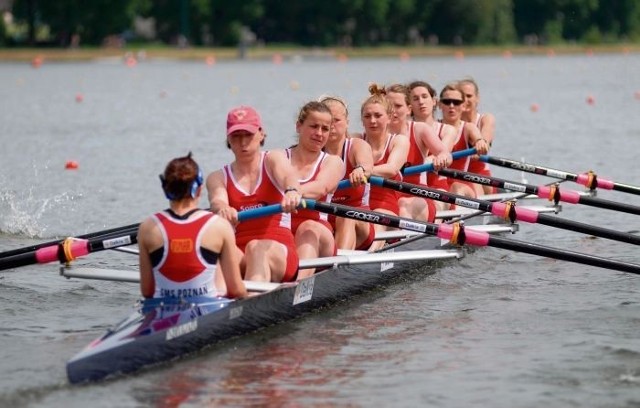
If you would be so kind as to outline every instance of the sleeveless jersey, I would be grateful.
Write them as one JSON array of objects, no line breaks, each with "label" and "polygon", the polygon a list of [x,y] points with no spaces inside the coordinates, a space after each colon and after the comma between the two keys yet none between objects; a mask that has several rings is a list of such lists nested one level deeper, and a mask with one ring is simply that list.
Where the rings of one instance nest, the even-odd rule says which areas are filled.
[{"label": "sleeveless jersey", "polygon": [[[328,220],[328,214],[313,210],[305,209],[299,209],[296,213],[292,214],[292,227],[291,229],[294,235],[300,224],[307,220],[317,221],[324,225],[333,233],[333,229]],[[312,172],[307,178],[298,180],[300,185],[303,185],[316,179],[320,171],[323,162],[326,157],[328,157],[328,154],[321,151],[313,166]],[[316,201],[331,203],[332,194],[329,194],[317,199]],[[286,151],[287,156],[291,162],[291,150],[289,147]]]},{"label": "sleeveless jersey", "polygon": [[[446,177],[441,176],[434,172],[427,172],[427,186],[436,189],[448,190],[448,182]],[[437,134],[439,139],[442,140],[442,131],[444,128],[444,124],[440,122],[434,122],[434,129]]]},{"label": "sleeveless jersey", "polygon": [[[453,147],[452,152],[463,150],[470,148],[471,146],[468,144],[465,132],[465,122],[461,121],[460,127],[457,134],[456,141]],[[449,167],[453,169],[463,171],[467,171],[469,165],[470,159],[468,155],[466,157],[455,159]]]},{"label": "sleeveless jersey", "polygon": [[[419,144],[416,138],[414,127],[415,122],[410,120],[409,124],[410,132],[409,136],[410,146],[405,167],[420,165],[424,164],[426,156],[424,152],[420,148]],[[417,173],[403,176],[403,181],[414,184],[426,185],[427,181],[427,172]]]},{"label": "sleeveless jersey", "polygon": [[[468,171],[473,173],[486,175],[490,176],[489,164],[479,160],[470,160]],[[475,125],[482,131],[481,122],[484,115],[479,113],[478,112],[476,116]]]},{"label": "sleeveless jersey", "polygon": [[[349,187],[340,189],[335,191],[331,199],[332,203],[340,204],[349,206],[360,207],[368,207],[369,203],[369,190],[367,189],[366,184],[356,187]],[[346,176],[350,175],[353,171],[355,167],[353,163],[350,163],[349,156],[352,146],[353,139],[347,138],[345,141],[342,152],[342,158],[346,168],[345,175]]]},{"label": "sleeveless jersey", "polygon": [[[237,182],[229,165],[224,166],[225,183],[229,200],[229,205],[239,211],[262,207],[281,202],[284,194],[272,179],[265,165],[266,152],[262,152],[260,163],[261,170],[254,191],[247,191]],[[291,215],[287,213],[281,213],[244,221],[236,225],[236,239],[237,245],[243,252],[246,245],[251,239],[272,239],[290,245],[293,241],[291,230]],[[295,248],[294,244],[291,248]]]},{"label": "sleeveless jersey", "polygon": [[[377,186],[372,186],[370,185],[369,206],[372,210],[383,209],[388,210],[397,215],[399,213],[398,196],[394,190]],[[390,147],[392,140],[398,135],[394,134],[387,137],[383,155],[378,161],[374,163],[374,166],[384,164],[388,161],[390,153]],[[396,180],[402,180],[401,175],[397,174],[391,179]],[[363,136],[366,141],[366,134]]]},{"label": "sleeveless jersey", "polygon": [[187,220],[177,220],[161,212],[152,216],[162,234],[164,246],[161,261],[152,268],[155,284],[155,290],[154,297],[179,297],[208,296],[213,297],[217,295],[214,280],[216,269],[216,263],[207,262],[201,253],[201,243],[204,231],[209,224],[215,220],[217,216],[211,213],[203,212]]}]

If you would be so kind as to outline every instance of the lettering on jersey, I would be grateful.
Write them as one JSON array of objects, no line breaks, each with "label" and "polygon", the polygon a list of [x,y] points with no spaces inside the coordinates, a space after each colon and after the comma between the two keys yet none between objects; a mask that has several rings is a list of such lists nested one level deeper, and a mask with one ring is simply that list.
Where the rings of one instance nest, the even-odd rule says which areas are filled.
[{"label": "lettering on jersey", "polygon": [[315,279],[315,275],[310,277],[299,281],[294,294],[293,305],[305,302],[311,299],[312,297]]},{"label": "lettering on jersey", "polygon": [[181,239],[170,239],[170,252],[175,253],[188,253],[193,252],[194,248],[193,240],[189,238],[185,238]]},{"label": "lettering on jersey", "polygon": [[482,184],[489,185],[491,184],[491,179],[485,177],[474,175],[465,174],[462,179],[469,181]]},{"label": "lettering on jersey", "polygon": [[433,192],[420,188],[415,187],[410,189],[410,193],[419,195],[424,197],[431,198],[436,200],[440,200],[440,198],[441,194],[434,192]]},{"label": "lettering on jersey", "polygon": [[194,320],[172,328],[168,329],[166,333],[166,340],[168,341],[195,331],[198,326],[197,320]]},{"label": "lettering on jersey", "polygon": [[260,202],[250,205],[241,205],[239,209],[241,211],[243,211],[255,209],[264,207],[268,205],[266,202]]},{"label": "lettering on jersey", "polygon": [[160,297],[170,297],[177,298],[184,297],[205,296],[209,294],[208,288],[204,286],[197,288],[190,288],[168,289],[164,288],[160,289]]},{"label": "lettering on jersey", "polygon": [[455,204],[461,206],[474,209],[479,209],[480,205],[480,203],[463,199],[459,198],[455,199]]},{"label": "lettering on jersey", "polygon": [[522,192],[526,192],[526,186],[524,185],[505,182],[504,187],[504,189],[512,191]]},{"label": "lettering on jersey", "polygon": [[425,232],[426,230],[426,225],[421,223],[417,223],[405,220],[400,220],[399,224],[399,228],[418,232]]},{"label": "lettering on jersey", "polygon": [[230,308],[229,315],[229,319],[231,320],[239,317],[242,316],[243,312],[243,306],[237,306],[239,307]]},{"label": "lettering on jersey", "polygon": [[[383,272],[387,270],[392,269],[394,266],[394,262],[381,262],[380,267],[380,271]],[[386,251],[390,253],[394,252],[394,249],[392,249],[388,251]]]}]

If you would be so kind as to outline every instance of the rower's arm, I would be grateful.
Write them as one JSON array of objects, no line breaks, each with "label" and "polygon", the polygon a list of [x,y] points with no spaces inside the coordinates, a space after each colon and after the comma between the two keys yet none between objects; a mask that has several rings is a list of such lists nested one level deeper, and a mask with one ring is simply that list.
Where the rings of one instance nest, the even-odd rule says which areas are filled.
[{"label": "rower's arm", "polygon": [[471,123],[465,122],[465,132],[468,142],[471,146],[476,148],[477,154],[484,154],[488,153],[489,147],[489,142],[482,138],[482,134],[477,126]]},{"label": "rower's arm", "polygon": [[226,286],[227,292],[227,297],[232,298],[241,298],[247,296],[247,291],[241,276],[239,252],[236,245],[234,232],[230,225],[226,220],[220,219],[215,225],[215,232],[217,237],[221,239],[220,252],[220,262],[219,262]]},{"label": "rower's arm", "polygon": [[327,155],[322,162],[321,167],[315,179],[300,186],[303,197],[313,199],[319,199],[336,190],[338,184],[344,174],[344,163],[340,157],[333,155]]},{"label": "rower's arm", "polygon": [[155,284],[153,276],[151,260],[149,254],[149,250],[147,242],[149,236],[152,232],[154,225],[153,221],[150,219],[146,219],[140,226],[138,232],[139,261],[140,279],[140,290],[143,297],[147,298],[151,298],[154,296],[155,288]]},{"label": "rower's arm", "polygon": [[481,134],[484,139],[491,145],[492,145],[494,139],[495,129],[496,124],[495,123],[495,116],[489,113],[485,113],[482,118],[481,129]]},{"label": "rower's arm", "polygon": [[391,178],[397,175],[406,162],[409,149],[409,141],[407,136],[399,134],[395,136],[390,147],[391,151],[388,159],[386,163],[374,166],[371,174],[385,178]]},{"label": "rower's arm", "polygon": [[[373,156],[372,152],[371,147],[368,143],[361,139],[357,138],[352,138],[351,142],[352,144],[349,160],[350,160],[353,167],[361,166],[364,172],[365,177],[370,178],[373,167]],[[347,177],[350,175],[346,175]]]},{"label": "rower's arm", "polygon": [[208,198],[211,211],[232,223],[234,226],[238,221],[238,216],[237,209],[232,208],[229,203],[229,198],[225,183],[223,170],[221,169],[212,173],[207,177],[206,184],[208,194]]}]

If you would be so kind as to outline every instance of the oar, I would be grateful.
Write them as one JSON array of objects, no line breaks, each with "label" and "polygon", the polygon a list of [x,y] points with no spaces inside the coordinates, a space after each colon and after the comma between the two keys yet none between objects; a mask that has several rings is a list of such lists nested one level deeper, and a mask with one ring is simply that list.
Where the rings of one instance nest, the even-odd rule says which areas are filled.
[{"label": "oar", "polygon": [[[111,235],[107,238],[102,237],[87,240],[87,239],[68,238],[59,243],[57,242],[47,246],[43,246],[34,250],[7,257],[0,259],[0,270],[10,269],[33,264],[41,264],[56,261],[65,262],[69,262],[78,257],[94,252],[137,243],[137,227],[135,230],[118,236]],[[239,221],[243,221],[264,216],[278,213],[282,211],[280,203],[238,212],[238,217]]]},{"label": "oar", "polygon": [[306,207],[317,211],[342,217],[358,220],[362,220],[390,227],[425,233],[449,240],[456,245],[468,244],[478,246],[488,246],[516,251],[550,258],[632,273],[640,275],[640,265],[595,256],[571,251],[557,249],[532,243],[524,242],[493,236],[485,232],[466,229],[459,224],[434,224],[367,210],[335,204],[306,199]]},{"label": "oar", "polygon": [[[131,231],[137,230],[139,223],[129,225],[100,231],[99,231],[77,236],[76,239],[88,239],[126,234]],[[33,245],[26,247],[14,249],[0,253],[0,259],[11,256],[34,251],[38,249],[62,243],[65,239],[59,239],[52,241]]]},{"label": "oar", "polygon": [[596,188],[600,188],[610,190],[614,190],[633,194],[640,195],[640,187],[612,181],[598,177],[595,173],[591,172],[579,174],[564,171],[528,163],[515,161],[510,159],[484,155],[480,155],[479,159],[485,162],[503,167],[519,170],[526,172],[550,177],[574,182],[583,185],[592,190]]},{"label": "oar", "polygon": [[628,204],[582,195],[580,192],[572,190],[561,190],[557,185],[545,186],[535,186],[524,184],[502,179],[449,169],[440,169],[439,174],[452,178],[466,181],[478,184],[497,187],[512,191],[525,192],[530,194],[534,194],[542,198],[547,198],[551,201],[559,202],[560,201],[576,204],[582,204],[595,207],[623,212],[638,215],[640,215],[640,207]]},{"label": "oar", "polygon": [[400,192],[444,202],[491,213],[497,216],[508,219],[512,222],[517,220],[532,223],[536,223],[591,235],[636,245],[640,245],[640,236],[632,234],[590,225],[543,214],[527,208],[518,207],[512,202],[492,202],[470,198],[414,184],[386,179],[373,175],[369,180],[370,184],[389,188]]},{"label": "oar", "polygon": [[[406,175],[422,173],[423,172],[430,172],[434,171],[434,167],[432,163],[425,163],[425,164],[408,167],[402,170],[402,173]],[[476,148],[470,148],[468,149],[452,152],[452,156],[453,160],[476,154]],[[337,189],[341,189],[346,188],[350,186],[350,179],[345,179],[340,181],[338,185]]]}]

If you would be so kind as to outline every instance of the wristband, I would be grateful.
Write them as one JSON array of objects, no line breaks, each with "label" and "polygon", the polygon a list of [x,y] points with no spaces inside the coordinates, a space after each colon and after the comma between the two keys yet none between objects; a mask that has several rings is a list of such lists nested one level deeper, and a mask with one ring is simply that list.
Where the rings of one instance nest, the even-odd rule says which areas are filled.
[{"label": "wristband", "polygon": [[362,169],[363,172],[365,172],[365,170],[363,166],[361,165],[356,165],[358,166],[354,167],[353,171],[354,171],[359,168]]},{"label": "wristband", "polygon": [[284,190],[284,194],[285,194],[291,191],[296,191],[294,192],[298,193],[298,189],[293,187],[289,187]]}]

